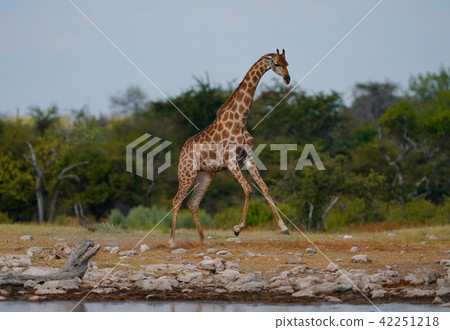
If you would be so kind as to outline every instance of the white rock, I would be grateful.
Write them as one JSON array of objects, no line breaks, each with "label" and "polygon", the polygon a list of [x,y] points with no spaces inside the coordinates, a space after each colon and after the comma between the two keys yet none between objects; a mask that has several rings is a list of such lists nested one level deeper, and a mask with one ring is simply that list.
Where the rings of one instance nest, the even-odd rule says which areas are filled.
[{"label": "white rock", "polygon": [[225,269],[230,270],[234,270],[239,272],[241,271],[241,267],[238,264],[231,261],[226,261],[225,264]]},{"label": "white rock", "polygon": [[311,248],[306,248],[306,253],[314,254],[318,253],[317,252],[315,249]]},{"label": "white rock", "polygon": [[22,267],[31,265],[32,263],[31,257],[27,255],[4,255],[2,259],[2,257],[0,257],[0,265],[5,265],[8,267]]},{"label": "white rock", "polygon": [[[77,281],[75,279],[72,279],[68,280],[58,280],[48,281],[44,283],[41,285],[36,285],[35,288],[39,290],[39,289],[50,290],[78,290],[79,288]],[[40,294],[38,293],[36,292],[36,294]]]},{"label": "white rock", "polygon": [[111,248],[113,247],[110,246],[105,246],[103,250],[106,252],[110,252]]},{"label": "white rock", "polygon": [[390,237],[394,237],[397,235],[393,233],[388,233],[387,236]]},{"label": "white rock", "polygon": [[437,296],[433,301],[432,304],[443,304],[444,302],[441,298]]},{"label": "white rock", "polygon": [[25,241],[29,241],[34,240],[34,237],[30,235],[22,235],[20,239]]},{"label": "white rock", "polygon": [[220,281],[225,282],[232,282],[236,280],[240,274],[239,271],[235,270],[228,269],[218,273],[218,274],[214,276],[214,278]]},{"label": "white rock", "polygon": [[215,265],[214,260],[210,259],[211,260],[205,260],[201,261],[197,264],[197,268],[202,270],[213,271],[215,270]]},{"label": "white rock", "polygon": [[430,235],[426,237],[431,240],[435,240],[438,238],[434,235]]},{"label": "white rock", "polygon": [[282,293],[286,293],[290,294],[294,292],[294,289],[289,285],[283,285],[285,286],[280,286],[272,288],[270,291],[273,292]]},{"label": "white rock", "polygon": [[442,297],[447,296],[449,296],[450,298],[450,287],[447,287],[443,286],[439,288],[436,294],[436,296]]},{"label": "white rock", "polygon": [[207,253],[215,254],[219,251],[213,248],[211,248],[207,250]]},{"label": "white rock", "polygon": [[399,252],[401,253],[399,254],[405,254],[407,252],[403,250]]},{"label": "white rock", "polygon": [[383,298],[387,292],[386,290],[382,289],[376,289],[371,292],[371,297],[375,299],[376,298]]},{"label": "white rock", "polygon": [[355,246],[351,248],[350,251],[351,253],[355,253],[359,252],[359,248]]},{"label": "white rock", "polygon": [[2,301],[6,300],[6,297],[2,296],[0,296],[0,301]]},{"label": "white rock", "polygon": [[332,263],[329,263],[327,267],[327,270],[330,271],[334,272],[338,270],[339,268],[340,270],[340,266],[336,264]]},{"label": "white rock", "polygon": [[435,295],[436,291],[434,290],[426,290],[414,288],[409,288],[404,290],[406,297],[416,298],[423,297],[430,297]]},{"label": "white rock", "polygon": [[171,291],[179,286],[179,282],[171,277],[163,276],[161,278],[155,279],[143,280],[145,281],[138,282],[135,284],[144,290],[149,291],[153,291],[153,290],[166,292],[164,291]]},{"label": "white rock", "polygon": [[327,296],[324,298],[327,302],[332,303],[342,303],[342,300],[336,297],[331,296]]},{"label": "white rock", "polygon": [[371,261],[371,259],[366,255],[356,255],[354,256],[350,259],[352,262],[367,263]]},{"label": "white rock", "polygon": [[440,260],[439,264],[442,266],[450,266],[450,260],[449,260],[444,259]]},{"label": "white rock", "polygon": [[292,294],[293,297],[305,297],[310,298],[314,297],[314,292],[312,290],[308,289],[305,289],[298,291]]},{"label": "white rock", "polygon": [[117,254],[120,250],[121,249],[117,246],[113,247],[112,246],[109,252],[112,254]]},{"label": "white rock", "polygon": [[225,241],[230,242],[234,242],[239,244],[243,242],[238,238],[236,237],[232,238],[229,238]]},{"label": "white rock", "polygon": [[32,280],[27,280],[24,284],[24,288],[34,288],[36,286],[36,282]]},{"label": "white rock", "polygon": [[292,255],[294,256],[290,256],[286,257],[286,264],[305,264],[305,262],[302,257],[297,255]]},{"label": "white rock", "polygon": [[42,247],[30,247],[27,251],[27,255],[32,258],[33,258],[35,254],[43,254],[44,250]]},{"label": "white rock", "polygon": [[189,252],[186,249],[181,248],[171,251],[172,254],[186,254]]},{"label": "white rock", "polygon": [[137,256],[138,254],[139,253],[133,250],[124,250],[126,251],[122,251],[118,252],[118,255],[122,257]]},{"label": "white rock", "polygon": [[231,255],[231,253],[227,251],[223,250],[224,251],[218,251],[216,254],[220,256],[226,256]]},{"label": "white rock", "polygon": [[212,260],[214,259],[210,256],[203,256],[203,259],[206,260]]},{"label": "white rock", "polygon": [[203,278],[203,273],[201,272],[194,272],[190,273],[180,274],[177,279],[180,282],[189,283],[194,280],[202,280]]},{"label": "white rock", "polygon": [[148,245],[144,244],[143,243],[140,247],[140,251],[143,252],[149,251],[150,249],[150,247]]},{"label": "white rock", "polygon": [[353,236],[351,235],[344,235],[343,239],[345,240],[349,239],[353,239]]}]

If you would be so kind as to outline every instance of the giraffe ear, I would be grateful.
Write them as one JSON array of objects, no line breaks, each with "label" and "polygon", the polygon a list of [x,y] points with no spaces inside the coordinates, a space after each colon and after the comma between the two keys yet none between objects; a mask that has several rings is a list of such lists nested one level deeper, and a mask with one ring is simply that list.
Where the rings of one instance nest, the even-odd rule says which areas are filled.
[{"label": "giraffe ear", "polygon": [[283,58],[285,55],[285,50],[283,48],[282,53]]},{"label": "giraffe ear", "polygon": [[277,54],[280,55],[279,53],[279,49],[275,49],[277,50]]}]

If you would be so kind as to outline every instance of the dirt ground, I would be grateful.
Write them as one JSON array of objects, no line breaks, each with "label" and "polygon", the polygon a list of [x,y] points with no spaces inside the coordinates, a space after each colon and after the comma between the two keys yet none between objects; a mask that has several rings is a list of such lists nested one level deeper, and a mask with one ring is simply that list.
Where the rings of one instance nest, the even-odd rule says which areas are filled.
[{"label": "dirt ground", "polygon": [[[244,228],[239,237],[241,243],[227,241],[228,238],[235,237],[231,230],[206,230],[205,234],[208,238],[204,245],[200,244],[195,230],[178,230],[176,241],[178,248],[185,248],[190,252],[181,259],[196,263],[204,259],[196,254],[205,253],[208,248],[227,251],[232,253],[224,258],[236,262],[242,267],[242,273],[258,271],[276,271],[284,264],[287,255],[301,251],[307,266],[311,268],[324,269],[331,261],[342,260],[337,262],[341,268],[355,269],[355,264],[349,260],[354,254],[366,254],[373,260],[369,263],[358,263],[356,268],[365,269],[369,273],[374,273],[381,267],[387,265],[397,265],[399,272],[406,273],[421,266],[438,267],[439,260],[448,257],[442,252],[450,249],[450,225],[426,227],[376,232],[357,231],[327,234],[323,233],[302,233],[291,227],[291,237],[284,236],[275,230],[257,231]],[[121,251],[135,249],[140,255],[130,257],[115,269],[127,270],[131,267],[161,263],[176,263],[181,261],[174,260],[167,242],[169,233],[154,230],[150,233],[139,231],[124,231],[120,233],[91,232],[81,227],[75,227],[24,225],[0,225],[0,254],[25,254],[28,248],[34,246],[53,248],[57,240],[64,240],[71,246],[79,241],[89,239],[103,246],[119,246]],[[120,260],[118,256],[102,250],[92,259],[99,268],[114,267]],[[66,260],[38,260],[34,261],[33,266],[61,267]],[[150,251],[141,253],[139,249],[141,244],[150,246]],[[23,235],[32,235],[35,240],[27,241],[19,239]],[[252,258],[245,255],[247,251],[262,255]],[[318,253],[310,254],[305,252],[306,248],[316,249]],[[359,252],[353,253],[349,250],[355,246],[359,248]],[[350,235],[354,238],[344,239],[344,235]]]}]

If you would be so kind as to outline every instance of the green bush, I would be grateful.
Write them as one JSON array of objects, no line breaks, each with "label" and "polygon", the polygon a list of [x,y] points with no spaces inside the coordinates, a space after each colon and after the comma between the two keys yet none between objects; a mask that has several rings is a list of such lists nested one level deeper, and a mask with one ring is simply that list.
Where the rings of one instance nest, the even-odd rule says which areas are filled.
[{"label": "green bush", "polygon": [[351,200],[345,199],[340,202],[332,208],[326,219],[326,228],[331,229],[337,230],[341,230],[353,224],[360,223],[364,214],[364,200],[357,198]]},{"label": "green bush", "polygon": [[55,223],[56,225],[65,226],[69,224],[72,218],[65,215],[57,215],[55,219]]},{"label": "green bush", "polygon": [[122,213],[119,209],[113,209],[107,220],[108,224],[115,226],[123,227],[126,220],[125,216]]},{"label": "green bush", "polygon": [[132,208],[126,219],[124,224],[124,228],[133,229],[150,229],[157,225],[166,215],[166,218],[160,223],[158,227],[162,228],[166,228],[170,227],[171,219],[170,215],[167,215],[168,211],[166,209],[155,206],[148,208],[141,206],[137,206],[139,207]]},{"label": "green bush", "polygon": [[404,216],[405,220],[409,223],[421,224],[425,224],[432,223],[435,217],[437,209],[436,205],[430,202],[425,199],[415,200],[410,202],[405,205],[404,212]]},{"label": "green bush", "polygon": [[[193,218],[189,210],[183,210],[179,212],[177,222],[177,228],[196,228],[195,225]],[[203,227],[210,228],[215,228],[216,226],[214,221],[210,215],[203,210],[199,210],[199,214],[200,222]]]},{"label": "green bush", "polygon": [[103,233],[114,234],[118,234],[122,233],[122,230],[120,226],[114,225],[110,223],[104,223],[96,226],[98,232]]},{"label": "green bush", "polygon": [[12,219],[10,219],[6,213],[0,212],[0,224],[11,224],[13,223]]},{"label": "green bush", "polygon": [[[274,221],[274,216],[267,203],[265,203],[258,201],[250,201],[246,221],[246,226],[262,226],[266,224]],[[219,212],[214,215],[214,219],[215,223],[218,228],[226,229],[231,227],[239,223],[242,217],[243,205],[234,205],[236,206],[229,207],[220,212]]]}]

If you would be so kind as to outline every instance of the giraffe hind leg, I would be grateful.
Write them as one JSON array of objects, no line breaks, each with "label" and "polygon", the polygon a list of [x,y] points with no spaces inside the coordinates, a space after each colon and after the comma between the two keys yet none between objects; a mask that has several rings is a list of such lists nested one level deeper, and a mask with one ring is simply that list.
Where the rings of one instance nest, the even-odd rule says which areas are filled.
[{"label": "giraffe hind leg", "polygon": [[198,172],[194,185],[195,185],[193,192],[188,201],[187,205],[193,217],[201,242],[205,241],[204,240],[204,235],[199,216],[198,211],[199,205],[210,184],[211,184],[216,174],[212,172]]}]

